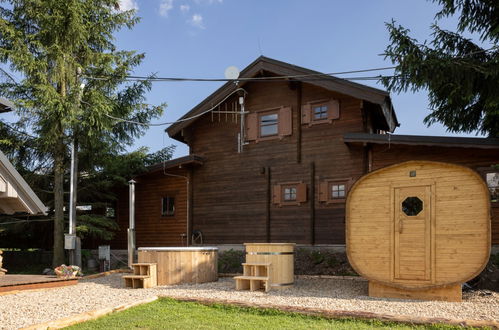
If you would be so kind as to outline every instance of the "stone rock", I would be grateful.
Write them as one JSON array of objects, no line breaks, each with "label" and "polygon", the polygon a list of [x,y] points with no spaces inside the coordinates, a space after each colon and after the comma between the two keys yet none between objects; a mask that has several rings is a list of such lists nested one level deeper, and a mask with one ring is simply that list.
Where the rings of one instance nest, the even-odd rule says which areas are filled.
[{"label": "stone rock", "polygon": [[55,273],[53,269],[49,268],[45,268],[42,273],[44,275],[55,275]]}]

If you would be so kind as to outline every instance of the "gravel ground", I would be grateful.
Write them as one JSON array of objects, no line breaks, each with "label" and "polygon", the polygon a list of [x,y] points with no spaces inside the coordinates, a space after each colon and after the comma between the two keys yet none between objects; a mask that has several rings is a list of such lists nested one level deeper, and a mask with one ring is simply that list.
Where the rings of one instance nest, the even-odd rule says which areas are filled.
[{"label": "gravel ground", "polygon": [[107,276],[95,279],[83,280],[77,285],[73,286],[35,291],[26,291],[8,295],[0,296],[0,329],[14,329],[58,319],[106,307],[112,307],[158,295],[178,297],[224,299],[249,303],[257,303],[351,311],[361,311],[388,314],[396,316],[407,315],[414,317],[426,317],[479,320],[499,320],[499,293],[486,291],[482,291],[464,294],[464,299],[462,303],[416,301],[405,301],[394,299],[371,298],[367,296],[367,282],[363,280],[320,278],[298,278],[293,288],[281,291],[272,291],[267,294],[260,292],[235,291],[232,278],[222,278],[217,282],[194,285],[165,286],[148,289],[124,289],[120,273]]}]

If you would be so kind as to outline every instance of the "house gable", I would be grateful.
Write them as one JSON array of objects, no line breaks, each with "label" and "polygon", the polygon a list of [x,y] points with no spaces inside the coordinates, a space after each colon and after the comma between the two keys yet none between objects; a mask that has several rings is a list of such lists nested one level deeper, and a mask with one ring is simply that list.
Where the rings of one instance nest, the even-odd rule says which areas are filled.
[{"label": "house gable", "polygon": [[[373,115],[373,123],[378,125],[377,129],[393,132],[398,125],[398,123],[388,92],[327,75],[321,76],[321,79],[306,79],[306,75],[322,75],[322,73],[261,56],[248,66],[241,72],[238,85],[231,81],[225,84],[187,113],[176,123],[165,129],[169,136],[182,142],[186,142],[182,135],[182,130],[189,126],[194,122],[200,118],[202,113],[214,105],[220,102],[239,87],[244,87],[248,82],[244,79],[259,77],[267,77],[290,76],[294,77],[288,81],[302,81],[309,85],[319,87],[347,96],[359,99],[365,101],[373,106],[369,108]],[[187,119],[195,116],[199,116],[191,119]]]}]

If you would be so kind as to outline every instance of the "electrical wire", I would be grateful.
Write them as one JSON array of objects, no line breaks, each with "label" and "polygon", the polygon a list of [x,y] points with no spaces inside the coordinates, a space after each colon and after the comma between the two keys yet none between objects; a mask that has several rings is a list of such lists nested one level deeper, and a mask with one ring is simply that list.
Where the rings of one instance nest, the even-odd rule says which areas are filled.
[{"label": "electrical wire", "polygon": [[234,94],[241,91],[243,92],[245,96],[248,94],[243,88],[238,88],[232,92],[215,105],[208,109],[196,115],[189,117],[180,119],[176,121],[170,122],[150,124],[151,123],[144,123],[140,122],[117,117],[108,114],[104,114],[108,117],[121,122],[125,122],[133,124],[141,125],[146,126],[160,126],[169,125],[182,122],[189,121],[189,120],[197,118],[207,113],[208,113],[216,108],[221,104],[224,102]]},{"label": "electrical wire", "polygon": [[[184,81],[207,82],[236,82],[259,81],[276,81],[292,79],[298,79],[315,77],[319,77],[319,80],[328,79],[335,75],[352,74],[357,73],[395,69],[395,65],[390,67],[386,67],[339,72],[329,73],[316,73],[296,75],[278,76],[256,77],[251,77],[245,78],[243,77],[235,79],[219,78],[212,78],[168,77],[152,77],[128,75],[124,77],[128,81],[163,81],[180,82]],[[90,76],[86,76],[83,78],[94,80],[108,80],[113,76],[98,76],[94,77]],[[361,77],[341,78],[343,79],[350,80],[370,78],[377,78],[377,76],[372,77]]]},{"label": "electrical wire", "polygon": [[[272,81],[279,81],[292,79],[317,78],[314,80],[320,80],[329,79],[337,75],[351,74],[395,69],[399,66],[389,66],[376,68],[327,73],[319,73],[321,72],[307,74],[280,76],[254,77],[241,77],[236,79],[212,78],[171,77],[152,77],[129,75],[125,76],[125,80],[130,81],[141,81],[164,82],[183,82],[187,81],[200,82],[227,82]],[[499,46],[493,46],[493,47],[468,53],[460,56],[454,56],[453,58],[458,59],[481,53],[485,53],[498,48]],[[346,80],[377,80],[381,78],[389,78],[389,76],[379,76],[353,77],[340,78]],[[111,78],[114,76],[84,76],[84,78],[94,80],[106,80]],[[385,56],[388,54],[379,54]]]}]

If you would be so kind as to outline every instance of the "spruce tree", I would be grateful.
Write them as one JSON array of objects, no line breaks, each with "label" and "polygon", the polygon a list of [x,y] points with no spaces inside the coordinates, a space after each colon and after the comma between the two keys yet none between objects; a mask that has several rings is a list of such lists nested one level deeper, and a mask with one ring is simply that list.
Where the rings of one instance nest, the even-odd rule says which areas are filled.
[{"label": "spruce tree", "polygon": [[431,27],[433,32],[431,41],[420,42],[410,36],[410,31],[393,21],[387,24],[391,42],[387,47],[384,55],[396,65],[394,77],[382,79],[389,91],[398,92],[428,90],[431,113],[424,120],[427,125],[440,121],[450,132],[476,132],[493,137],[499,137],[499,65],[499,50],[498,46],[499,36],[499,0],[431,0],[441,5],[441,10],[436,15],[436,20],[451,16],[457,15],[458,23],[455,32],[442,29],[435,22]]},{"label": "spruce tree", "polygon": [[[119,11],[119,0],[2,0],[7,5],[0,7],[0,60],[23,77],[19,82],[6,81],[0,85],[0,92],[16,103],[18,113],[38,139],[38,149],[49,156],[53,176],[54,216],[54,267],[64,262],[63,238],[64,232],[64,176],[67,172],[68,146],[72,140],[77,140],[82,147],[103,144],[121,149],[145,131],[145,126],[122,123],[118,124],[107,115],[139,121],[145,123],[161,114],[164,106],[148,106],[144,100],[144,95],[150,87],[149,82],[126,83],[125,78],[141,61],[145,55],[133,52],[116,50],[113,34],[122,28],[132,28],[138,21],[134,11]],[[90,77],[109,77],[104,79],[90,79]],[[87,84],[81,89],[82,81]]]}]

